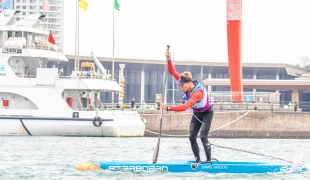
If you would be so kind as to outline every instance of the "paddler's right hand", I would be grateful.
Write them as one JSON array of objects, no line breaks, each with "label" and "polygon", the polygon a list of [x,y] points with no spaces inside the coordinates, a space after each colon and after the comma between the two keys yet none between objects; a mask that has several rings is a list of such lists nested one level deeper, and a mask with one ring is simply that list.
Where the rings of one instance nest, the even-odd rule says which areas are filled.
[{"label": "paddler's right hand", "polygon": [[166,50],[166,58],[167,56],[168,60],[171,60],[171,55],[169,51],[170,50]]}]

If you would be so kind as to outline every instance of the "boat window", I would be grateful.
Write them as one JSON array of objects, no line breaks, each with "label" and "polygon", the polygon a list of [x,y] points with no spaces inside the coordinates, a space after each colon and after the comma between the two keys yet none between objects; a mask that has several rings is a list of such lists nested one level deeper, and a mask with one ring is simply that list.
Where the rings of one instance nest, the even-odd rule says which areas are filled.
[{"label": "boat window", "polygon": [[84,67],[83,66],[82,71],[91,71],[92,70],[91,67]]},{"label": "boat window", "polygon": [[12,31],[8,32],[8,37],[15,37],[15,32],[10,32]]},{"label": "boat window", "polygon": [[15,32],[15,37],[22,37],[22,32],[20,30],[19,32]]},{"label": "boat window", "polygon": [[34,36],[34,40],[36,44],[39,42],[39,37],[38,36]]}]

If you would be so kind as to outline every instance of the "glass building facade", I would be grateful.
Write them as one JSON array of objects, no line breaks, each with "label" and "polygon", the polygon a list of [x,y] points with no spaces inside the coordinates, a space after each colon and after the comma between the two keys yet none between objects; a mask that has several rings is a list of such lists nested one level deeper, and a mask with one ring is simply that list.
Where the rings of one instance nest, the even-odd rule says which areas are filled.
[{"label": "glass building facade", "polygon": [[[133,97],[138,102],[155,103],[155,99],[156,94],[162,94],[163,90],[163,80],[165,68],[165,65],[163,61],[159,62],[153,61],[149,62],[146,60],[139,60],[139,63],[133,60],[131,61],[127,60],[122,62],[122,60],[116,60],[114,66],[115,68],[114,77],[117,82],[119,78],[119,64],[125,64],[124,72],[125,82],[125,95],[124,102],[129,103]],[[204,62],[189,64],[177,62],[175,67],[178,72],[191,71],[193,78],[201,82],[205,79],[211,78],[212,79],[229,79],[229,71],[226,63],[222,63],[214,64],[206,63],[206,65],[200,65]],[[295,77],[287,74],[285,70],[285,65],[277,67],[261,67],[258,65],[250,65],[253,67],[243,67],[243,79],[264,79],[269,80],[284,79],[288,80],[296,78]],[[183,92],[175,84],[174,78],[168,73],[167,86],[167,102],[179,104],[183,102],[182,96]],[[74,67],[74,59],[70,59],[69,62],[62,62],[58,64],[58,68],[63,69],[63,76],[69,76]],[[230,93],[230,87],[220,86],[213,86],[211,87],[206,87],[207,90],[216,93]],[[292,91],[279,91],[280,95],[280,101],[290,101],[291,97]],[[108,92],[103,92],[100,97],[102,102],[108,103],[112,103],[112,93]],[[102,65],[112,73],[112,62],[108,60],[101,60]],[[275,91],[255,89],[255,92],[275,92]],[[114,102],[118,103],[118,94],[115,92]],[[244,88],[244,92],[253,92],[253,89]],[[308,98],[304,94],[303,98]],[[83,62],[82,58],[81,62]]]}]

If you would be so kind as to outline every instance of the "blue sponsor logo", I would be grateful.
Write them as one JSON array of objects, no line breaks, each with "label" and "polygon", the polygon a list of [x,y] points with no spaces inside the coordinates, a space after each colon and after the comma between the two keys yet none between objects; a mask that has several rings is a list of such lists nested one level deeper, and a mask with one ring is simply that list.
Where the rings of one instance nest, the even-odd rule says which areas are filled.
[{"label": "blue sponsor logo", "polygon": [[4,71],[5,70],[5,66],[4,65],[0,65],[0,71]]}]

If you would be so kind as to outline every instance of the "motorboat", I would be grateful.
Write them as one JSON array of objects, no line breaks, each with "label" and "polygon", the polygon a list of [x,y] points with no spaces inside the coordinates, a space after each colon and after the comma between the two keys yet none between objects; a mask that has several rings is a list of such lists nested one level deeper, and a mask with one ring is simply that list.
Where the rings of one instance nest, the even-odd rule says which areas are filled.
[{"label": "motorboat", "polygon": [[93,61],[87,62],[82,62],[79,69],[72,70],[70,74],[65,75],[62,69],[58,68],[56,64],[69,61],[63,53],[54,43],[50,42],[51,31],[37,27],[45,16],[40,14],[32,14],[19,21],[14,21],[19,14],[19,11],[7,9],[0,14],[0,38],[1,36],[0,45],[1,50],[0,61],[0,97],[2,102],[0,102],[0,135],[24,135],[47,136],[98,136],[103,137],[108,136],[113,137],[126,136],[124,137],[144,136],[145,125],[137,111],[129,109],[109,107],[100,101],[100,93],[110,92],[121,93],[123,90],[118,82],[111,78],[111,76],[94,54],[91,54]]}]

